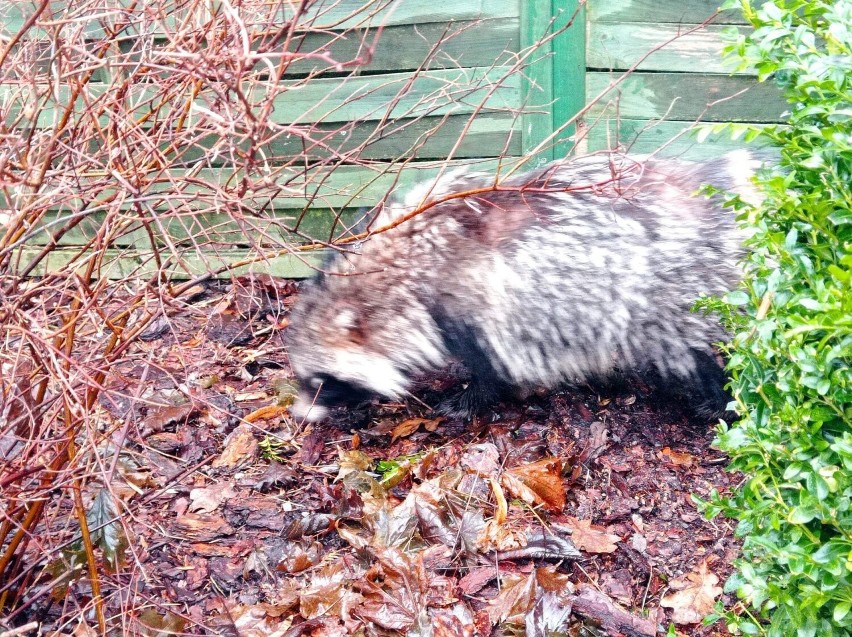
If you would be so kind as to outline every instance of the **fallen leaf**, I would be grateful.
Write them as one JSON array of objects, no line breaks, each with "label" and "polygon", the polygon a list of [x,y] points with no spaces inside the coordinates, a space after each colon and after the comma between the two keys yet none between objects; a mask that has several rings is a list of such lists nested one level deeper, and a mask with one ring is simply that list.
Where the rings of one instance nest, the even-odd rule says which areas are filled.
[{"label": "fallen leaf", "polygon": [[226,500],[235,496],[236,492],[231,485],[217,485],[209,487],[192,489],[189,495],[190,503],[189,510],[195,513],[210,513],[216,509]]},{"label": "fallen leaf", "polygon": [[287,573],[298,573],[316,565],[320,562],[323,554],[322,547],[318,542],[306,543],[290,542],[283,548],[281,558],[276,566],[276,570]]},{"label": "fallen leaf", "polygon": [[175,519],[175,524],[182,534],[192,541],[203,542],[208,542],[219,537],[233,535],[235,531],[221,516],[188,513]]},{"label": "fallen leaf", "polygon": [[491,476],[489,479],[495,499],[496,505],[494,517],[494,523],[497,525],[501,525],[506,521],[508,510],[508,505],[503,491],[495,477]]},{"label": "fallen leaf", "polygon": [[359,574],[349,569],[342,561],[337,561],[324,567],[311,578],[310,584],[301,591],[299,597],[300,614],[307,620],[321,617],[326,615],[339,617],[360,602],[363,598],[360,594],[349,589],[347,584],[355,579]]},{"label": "fallen leaf", "polygon": [[266,391],[262,390],[256,390],[254,391],[242,392],[234,394],[233,399],[236,402],[244,402],[266,400],[270,397]]},{"label": "fallen leaf", "polygon": [[492,519],[483,525],[476,539],[476,545],[480,551],[485,552],[492,550],[503,552],[519,550],[523,549],[527,542],[526,534],[522,531],[513,530],[507,525],[498,525]]},{"label": "fallen leaf", "polygon": [[438,542],[451,547],[455,546],[458,540],[458,535],[457,530],[450,525],[446,512],[437,506],[430,503],[415,499],[415,511],[418,519],[420,532],[421,536],[429,542]]},{"label": "fallen leaf", "polygon": [[149,608],[142,611],[139,616],[140,625],[150,634],[174,634],[183,632],[187,623],[187,619],[167,611],[162,615],[155,609]]},{"label": "fallen leaf", "polygon": [[563,635],[568,634],[568,626],[571,616],[573,587],[567,576],[557,573],[554,568],[539,568],[536,573],[538,587],[536,603],[532,610],[525,616],[525,634],[529,637],[545,637],[551,635]]},{"label": "fallen leaf", "polygon": [[435,432],[440,424],[445,419],[442,417],[438,417],[433,419],[427,419],[423,424],[422,422],[423,429],[429,432]]},{"label": "fallen leaf", "polygon": [[498,569],[491,566],[472,569],[458,581],[458,588],[466,595],[471,595],[478,592],[499,575]]},{"label": "fallen leaf", "polygon": [[254,437],[253,432],[247,425],[239,425],[229,436],[226,440],[224,449],[222,453],[212,464],[213,467],[232,467],[253,457],[257,451],[258,443]]},{"label": "fallen leaf", "polygon": [[607,445],[609,433],[605,424],[599,421],[595,421],[590,424],[589,431],[590,437],[585,447],[579,456],[579,461],[584,462],[598,457],[605,449]]},{"label": "fallen leaf", "polygon": [[422,553],[412,557],[399,550],[392,548],[374,548],[371,552],[378,560],[378,565],[372,567],[381,577],[368,576],[355,585],[365,598],[365,602],[354,610],[354,614],[365,621],[372,622],[385,629],[404,632],[418,625],[417,634],[423,634],[422,629],[427,628],[420,625],[426,616],[429,592],[432,585],[438,582],[427,573],[423,563]]},{"label": "fallen leaf", "polygon": [[157,432],[161,431],[169,424],[186,421],[196,410],[192,401],[177,405],[162,405],[154,407],[149,407],[144,423],[148,430],[152,432]]},{"label": "fallen leaf", "polygon": [[653,619],[638,616],[627,611],[616,604],[605,594],[588,584],[580,584],[578,594],[572,597],[572,610],[575,614],[591,620],[595,625],[599,625],[605,635],[629,635],[637,637],[652,637],[658,634],[657,629],[658,622]]},{"label": "fallen leaf", "polygon": [[259,420],[269,420],[281,417],[288,413],[288,408],[280,405],[269,405],[257,409],[244,417],[244,420],[250,423],[253,423]]},{"label": "fallen leaf", "polygon": [[482,443],[469,447],[460,459],[459,464],[462,468],[466,470],[484,477],[490,477],[498,474],[500,470],[500,463],[499,452],[496,446],[491,443]]},{"label": "fallen leaf", "polygon": [[660,455],[661,457],[665,457],[673,466],[681,466],[685,468],[690,468],[696,465],[696,461],[695,457],[688,453],[675,451],[667,447],[661,450]]},{"label": "fallen leaf", "polygon": [[433,633],[434,637],[473,637],[475,633],[474,622],[474,617],[470,609],[462,603],[458,603],[449,609],[431,609],[430,616],[433,628]]},{"label": "fallen leaf", "polygon": [[535,532],[527,538],[526,544],[522,548],[499,552],[497,557],[500,561],[521,559],[550,560],[576,559],[583,556],[568,538],[550,533]]},{"label": "fallen leaf", "polygon": [[175,433],[166,432],[156,433],[146,437],[146,443],[151,447],[162,453],[171,454],[175,454],[191,442],[191,436],[187,428],[179,428],[179,431]]},{"label": "fallen leaf", "polygon": [[592,553],[612,553],[617,549],[616,542],[620,541],[620,536],[608,533],[603,527],[594,525],[588,520],[579,520],[573,517],[567,516],[565,526],[570,529],[572,542],[578,549]]},{"label": "fallen leaf", "polygon": [[266,469],[262,475],[255,484],[255,488],[261,492],[265,492],[276,486],[291,486],[298,483],[302,478],[301,471],[296,471],[293,467],[273,461]]},{"label": "fallen leaf", "polygon": [[715,599],[721,595],[723,591],[721,587],[717,586],[719,579],[714,573],[708,571],[707,563],[703,560],[696,570],[683,577],[673,580],[670,584],[677,592],[664,596],[660,602],[662,606],[673,609],[672,621],[677,624],[697,624],[713,610]]},{"label": "fallen leaf", "polygon": [[339,473],[336,479],[343,480],[349,474],[363,472],[373,467],[374,461],[370,456],[359,450],[354,450],[346,451],[340,450]]},{"label": "fallen leaf", "polygon": [[327,437],[321,430],[316,429],[305,435],[301,442],[301,448],[298,455],[300,464],[308,465],[312,465],[316,464],[325,448]]},{"label": "fallen leaf", "polygon": [[524,625],[526,614],[530,612],[535,604],[537,584],[535,571],[528,576],[519,579],[515,576],[505,579],[500,593],[489,602],[487,612],[492,625],[496,625],[508,621],[515,624]]},{"label": "fallen leaf", "polygon": [[565,505],[565,491],[561,476],[562,464],[560,458],[546,458],[536,462],[511,469],[506,471],[501,478],[503,484],[509,491],[529,504],[543,504],[548,510],[556,512],[562,511]]},{"label": "fallen leaf", "polygon": [[412,418],[403,421],[393,428],[391,442],[393,442],[398,439],[408,437],[417,431],[421,426],[425,426],[428,424],[435,424],[435,420],[433,420],[422,418]]}]

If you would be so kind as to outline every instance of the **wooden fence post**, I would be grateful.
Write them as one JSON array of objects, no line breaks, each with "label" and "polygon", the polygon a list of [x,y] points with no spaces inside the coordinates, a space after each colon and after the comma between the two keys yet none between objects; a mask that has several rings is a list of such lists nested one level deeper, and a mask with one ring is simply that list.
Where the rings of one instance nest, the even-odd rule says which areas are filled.
[{"label": "wooden fence post", "polygon": [[559,130],[564,123],[583,108],[585,101],[585,0],[564,0],[536,1],[528,0],[521,3],[521,46],[524,51],[551,34],[557,34],[533,53],[523,81],[525,112],[522,118],[522,147],[524,153],[534,153],[533,167],[564,156],[574,146],[569,138],[574,132],[574,126]]}]

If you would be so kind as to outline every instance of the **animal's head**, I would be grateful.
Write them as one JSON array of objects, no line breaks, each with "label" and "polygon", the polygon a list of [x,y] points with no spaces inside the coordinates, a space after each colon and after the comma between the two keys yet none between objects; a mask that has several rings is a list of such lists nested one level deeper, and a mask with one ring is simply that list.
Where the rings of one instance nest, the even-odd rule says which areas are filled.
[{"label": "animal's head", "polygon": [[375,395],[397,400],[405,394],[415,371],[442,364],[444,360],[443,346],[437,328],[415,298],[393,279],[380,275],[363,274],[349,277],[329,275],[307,285],[294,308],[288,333],[288,350],[290,362],[300,386],[299,398],[291,410],[294,416],[312,421],[324,419],[331,407],[357,404]]}]

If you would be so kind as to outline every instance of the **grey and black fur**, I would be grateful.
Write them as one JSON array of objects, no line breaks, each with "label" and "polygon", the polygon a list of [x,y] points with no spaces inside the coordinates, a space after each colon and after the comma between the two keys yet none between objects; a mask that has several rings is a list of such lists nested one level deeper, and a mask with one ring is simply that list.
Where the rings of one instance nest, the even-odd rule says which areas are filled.
[{"label": "grey and black fur", "polygon": [[303,390],[293,413],[314,420],[324,417],[329,406],[355,402],[374,395],[395,399],[404,397],[418,373],[441,368],[454,359],[462,361],[472,376],[467,389],[441,406],[446,414],[469,417],[507,392],[606,378],[615,370],[645,372],[683,389],[695,412],[703,416],[721,415],[726,405],[725,380],[711,345],[726,337],[715,318],[689,311],[699,296],[721,294],[737,285],[742,242],[731,212],[695,192],[705,183],[749,197],[755,195],[749,180],[756,162],[744,151],[702,163],[604,153],[577,158],[495,183],[494,175],[455,172],[416,188],[402,201],[389,202],[372,226],[377,228],[431,202],[439,202],[391,230],[369,238],[357,252],[342,254],[304,290],[294,309],[289,330],[289,358]]}]

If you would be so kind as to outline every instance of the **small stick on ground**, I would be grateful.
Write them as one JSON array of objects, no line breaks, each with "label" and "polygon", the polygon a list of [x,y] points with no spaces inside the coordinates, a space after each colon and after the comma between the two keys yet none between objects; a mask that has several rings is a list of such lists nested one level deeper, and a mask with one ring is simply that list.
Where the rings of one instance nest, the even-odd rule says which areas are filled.
[{"label": "small stick on ground", "polygon": [[579,594],[572,598],[572,608],[574,612],[596,623],[612,637],[653,637],[656,633],[656,623],[650,619],[638,617],[617,606],[611,599],[590,586],[582,585]]}]

